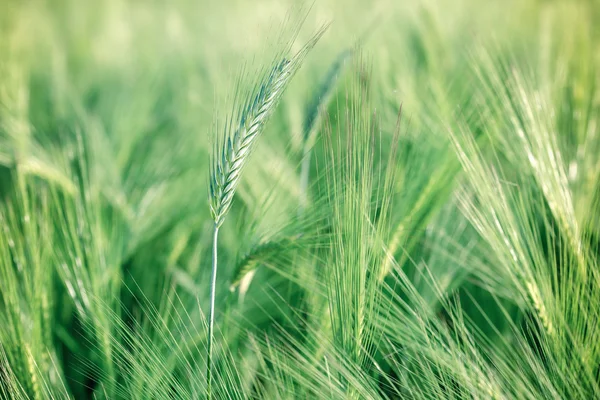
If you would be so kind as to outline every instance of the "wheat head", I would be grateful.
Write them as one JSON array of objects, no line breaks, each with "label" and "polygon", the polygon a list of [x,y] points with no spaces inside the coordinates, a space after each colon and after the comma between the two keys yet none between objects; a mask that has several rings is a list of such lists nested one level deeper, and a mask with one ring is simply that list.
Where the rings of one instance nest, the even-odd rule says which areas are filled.
[{"label": "wheat head", "polygon": [[296,54],[290,59],[283,57],[256,87],[255,95],[245,102],[235,129],[230,129],[234,124],[230,122],[220,140],[216,140],[210,171],[209,194],[211,212],[216,226],[220,227],[231,206],[233,197],[240,180],[241,173],[258,138],[262,132],[267,121],[279,102],[286,87],[306,55],[314,46],[325,31],[324,27]]},{"label": "wheat head", "polygon": [[215,151],[210,173],[210,204],[212,216],[217,226],[221,225],[231,205],[234,193],[239,183],[241,172],[258,137],[262,131],[267,119],[273,111],[281,97],[281,95],[293,72],[293,65],[291,61],[284,58],[271,72],[265,81],[260,87],[256,96],[243,113],[238,127],[233,133],[224,137],[224,142],[220,149]]}]

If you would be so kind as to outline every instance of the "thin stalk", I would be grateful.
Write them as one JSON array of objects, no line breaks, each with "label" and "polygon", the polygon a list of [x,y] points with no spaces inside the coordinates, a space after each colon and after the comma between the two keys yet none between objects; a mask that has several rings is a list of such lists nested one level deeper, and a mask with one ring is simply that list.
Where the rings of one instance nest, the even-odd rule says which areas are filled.
[{"label": "thin stalk", "polygon": [[310,166],[311,156],[312,154],[311,149],[307,146],[305,146],[302,164],[301,168],[300,183],[300,214],[303,212],[307,205],[308,201],[308,189]]},{"label": "thin stalk", "polygon": [[210,289],[210,299],[208,335],[208,346],[207,369],[207,398],[212,399],[212,385],[213,353],[212,349],[213,345],[214,318],[216,287],[217,271],[217,262],[218,252],[217,248],[219,227],[215,222],[213,237],[212,260],[211,286]]}]

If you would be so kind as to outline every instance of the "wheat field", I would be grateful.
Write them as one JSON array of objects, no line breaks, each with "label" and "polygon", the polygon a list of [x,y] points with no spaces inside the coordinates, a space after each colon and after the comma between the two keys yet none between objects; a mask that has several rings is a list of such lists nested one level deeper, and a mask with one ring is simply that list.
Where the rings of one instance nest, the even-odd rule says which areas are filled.
[{"label": "wheat field", "polygon": [[4,0],[0,2],[0,399],[600,399],[600,4],[594,0],[317,0],[309,3],[290,0],[151,0]]}]

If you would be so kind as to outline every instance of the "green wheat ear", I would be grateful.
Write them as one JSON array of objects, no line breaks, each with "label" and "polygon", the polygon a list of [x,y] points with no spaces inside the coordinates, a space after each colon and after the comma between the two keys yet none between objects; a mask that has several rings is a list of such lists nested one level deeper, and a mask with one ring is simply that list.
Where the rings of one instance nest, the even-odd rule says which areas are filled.
[{"label": "green wheat ear", "polygon": [[221,226],[229,210],[244,167],[258,138],[262,132],[266,123],[278,104],[286,87],[308,52],[312,49],[324,32],[322,28],[299,52],[290,59],[284,58],[262,79],[253,92],[253,96],[246,99],[241,108],[241,112],[233,113],[240,116],[236,127],[232,130],[233,122],[229,122],[225,128],[225,132],[219,136],[214,146],[210,171],[209,194],[211,213],[217,227]]},{"label": "green wheat ear", "polygon": [[210,204],[212,216],[215,222],[216,226],[220,227],[231,206],[234,193],[239,183],[241,172],[257,139],[262,132],[265,124],[275,108],[280,99],[284,89],[291,78],[294,66],[290,60],[284,58],[270,73],[260,87],[255,97],[241,117],[239,125],[233,133],[225,136],[222,144],[217,144],[220,148],[215,148],[210,174]]},{"label": "green wheat ear", "polygon": [[325,26],[296,54],[291,59],[283,58],[258,83],[239,108],[232,113],[223,133],[218,135],[213,150],[209,181],[209,202],[214,225],[211,282],[211,287],[208,329],[207,386],[207,397],[211,398],[213,361],[214,316],[217,270],[217,252],[218,232],[229,210],[244,167],[258,138],[262,132],[267,121],[279,102],[285,89],[307,54],[314,46],[325,31]]}]

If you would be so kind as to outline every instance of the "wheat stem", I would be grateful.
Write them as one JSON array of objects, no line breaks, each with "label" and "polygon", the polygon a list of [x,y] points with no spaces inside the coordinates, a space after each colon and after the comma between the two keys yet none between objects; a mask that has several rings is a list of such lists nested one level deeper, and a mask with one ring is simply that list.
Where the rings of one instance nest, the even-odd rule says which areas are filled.
[{"label": "wheat stem", "polygon": [[212,380],[213,358],[213,342],[214,320],[215,301],[216,289],[217,268],[218,252],[217,248],[219,227],[215,222],[213,236],[212,259],[211,286],[210,295],[210,300],[208,334],[208,346],[207,369],[207,399],[212,399]]}]

